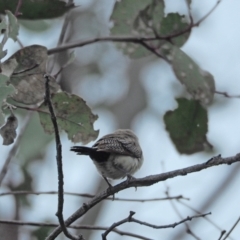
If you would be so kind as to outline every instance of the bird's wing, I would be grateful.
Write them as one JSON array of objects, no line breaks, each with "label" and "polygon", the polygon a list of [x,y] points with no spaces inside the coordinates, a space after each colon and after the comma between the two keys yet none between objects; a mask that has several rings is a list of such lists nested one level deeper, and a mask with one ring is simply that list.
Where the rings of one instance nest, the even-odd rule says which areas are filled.
[{"label": "bird's wing", "polygon": [[132,137],[121,136],[117,136],[113,134],[109,134],[105,136],[97,141],[92,147],[97,149],[97,151],[103,151],[107,152],[120,154],[125,155],[129,155],[136,158],[140,158],[142,156],[142,152],[140,146],[135,144],[135,139],[131,138]]}]

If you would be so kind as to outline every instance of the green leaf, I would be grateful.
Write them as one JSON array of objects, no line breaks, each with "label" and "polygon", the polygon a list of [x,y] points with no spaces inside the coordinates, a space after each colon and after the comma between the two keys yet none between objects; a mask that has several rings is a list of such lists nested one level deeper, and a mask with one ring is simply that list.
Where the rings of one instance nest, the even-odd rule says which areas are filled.
[{"label": "green leaf", "polygon": [[[39,123],[39,117],[37,113],[31,114],[31,118],[24,132],[24,134],[20,142],[19,150],[17,154],[17,158],[20,159],[21,164],[23,168],[26,167],[37,159],[38,160],[44,160],[47,145],[53,140],[53,136],[49,136],[51,135],[45,133],[42,127]],[[23,117],[26,116],[26,110],[17,109],[18,116],[19,115]]]},{"label": "green leaf", "polygon": [[114,26],[111,30],[112,34],[125,35],[132,35],[133,29],[133,24],[135,20],[138,16],[140,11],[146,8],[152,1],[153,0],[138,0],[136,5],[136,2],[131,0],[123,0],[119,2],[116,2],[116,3],[114,7],[113,13],[111,17],[112,21],[114,22]]},{"label": "green leaf", "polygon": [[209,73],[204,71],[185,53],[177,47],[173,47],[173,51],[172,58],[173,56],[172,65],[175,74],[181,83],[183,83],[186,87],[187,91],[191,94],[193,98],[200,101],[203,106],[206,106],[211,104],[213,100],[215,89],[215,84],[213,76]]},{"label": "green leaf", "polygon": [[[164,15],[164,4],[163,0],[141,0],[136,3],[131,0],[125,0],[116,3],[114,9],[111,19],[112,19],[114,23],[114,27],[111,29],[111,33],[115,35],[135,36],[140,37],[146,37],[155,36],[155,33],[159,30],[161,21]],[[128,43],[124,42],[122,43],[116,43],[117,47],[132,58],[138,58],[150,55],[152,53],[140,44]],[[154,48],[159,48],[159,41],[152,41],[150,45]]]},{"label": "green leaf", "polygon": [[[42,1],[36,0],[23,0],[19,12],[18,18],[25,19],[29,19],[33,20],[40,19],[46,19],[60,17],[70,9],[74,7],[74,5],[67,5],[66,2],[59,0],[40,0]],[[4,13],[6,9],[12,11],[10,12],[15,12],[17,4],[18,4],[18,0],[1,0],[0,3],[0,13]]]},{"label": "green leaf", "polygon": [[[52,95],[52,102],[57,119],[58,125],[60,130],[64,130],[68,134],[68,138],[74,143],[81,142],[85,144],[96,139],[98,135],[99,131],[95,131],[93,128],[93,123],[99,116],[92,114],[91,109],[88,107],[83,99],[76,95],[72,95],[65,92],[57,93]],[[38,109],[44,112],[39,112],[40,121],[45,131],[46,132],[51,134],[55,132],[53,126],[49,113],[48,108],[44,103]]]},{"label": "green leaf", "polygon": [[[169,13],[166,17],[165,16],[161,22],[160,35],[161,36],[163,37],[173,35],[179,33],[184,30],[188,28],[189,25],[186,20],[184,15],[180,15],[177,13]],[[190,33],[190,31],[189,31],[185,33],[180,35],[180,36],[172,38],[171,41],[173,45],[180,47],[188,40]]]},{"label": "green leaf", "polygon": [[206,136],[208,129],[208,117],[206,109],[204,109],[198,101],[193,100],[189,100],[182,98],[177,99],[178,104],[178,108],[173,111],[168,111],[164,116],[164,120],[166,128],[170,135],[171,139],[179,152],[183,154],[191,154],[211,148],[213,147],[207,140]]},{"label": "green leaf", "polygon": [[5,11],[8,17],[9,21],[8,30],[9,28],[8,36],[14,40],[15,41],[17,41],[17,38],[19,29],[19,25],[16,17],[8,10]]}]

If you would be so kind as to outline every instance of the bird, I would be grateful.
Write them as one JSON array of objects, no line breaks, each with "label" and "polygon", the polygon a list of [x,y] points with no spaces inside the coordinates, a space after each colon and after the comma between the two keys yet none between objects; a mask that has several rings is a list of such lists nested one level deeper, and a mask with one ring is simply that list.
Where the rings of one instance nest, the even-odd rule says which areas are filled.
[{"label": "bird", "polygon": [[75,152],[79,155],[88,155],[93,161],[98,171],[106,181],[109,187],[112,187],[108,179],[119,179],[127,177],[128,182],[129,181],[134,178],[132,175],[141,168],[144,160],[142,150],[137,137],[134,132],[128,129],[119,129],[114,132],[106,135],[99,139],[92,147],[80,146],[73,146],[70,150]]}]

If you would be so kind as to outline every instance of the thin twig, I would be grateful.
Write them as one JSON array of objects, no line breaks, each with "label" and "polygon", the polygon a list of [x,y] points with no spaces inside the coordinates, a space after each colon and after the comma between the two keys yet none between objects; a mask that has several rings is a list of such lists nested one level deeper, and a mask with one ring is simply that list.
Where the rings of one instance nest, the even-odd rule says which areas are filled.
[{"label": "thin twig", "polygon": [[[52,223],[34,222],[30,222],[11,220],[2,220],[4,219],[0,220],[0,223],[5,224],[11,225],[28,226],[47,227],[57,227],[58,225],[59,224]],[[137,234],[132,233],[119,230],[116,228],[111,231],[122,236],[127,236],[139,239],[146,240],[152,240],[148,238]],[[104,230],[104,231],[108,229],[108,227],[100,226],[82,225],[71,225],[73,226],[68,226],[69,228],[76,229],[80,229],[97,230]]]},{"label": "thin twig", "polygon": [[136,212],[130,211],[129,216],[126,218],[113,224],[102,234],[102,238],[103,240],[107,240],[107,235],[116,227],[128,222],[132,222],[152,228],[157,229],[175,228],[176,226],[181,224],[187,221],[190,221],[195,218],[204,217],[212,213],[209,213],[211,212],[204,214],[197,215],[190,217],[188,215],[188,217],[178,222],[172,223],[174,224],[162,225],[156,225],[141,221],[132,217],[135,213]]},{"label": "thin twig", "polygon": [[0,173],[0,186],[7,172],[10,162],[15,155],[18,149],[23,136],[24,136],[25,130],[27,128],[28,124],[31,119],[31,117],[32,113],[30,113],[26,116],[25,121],[25,122],[19,133],[17,140],[16,140],[14,145],[11,150],[10,150],[3,166]]},{"label": "thin twig", "polygon": [[[201,23],[213,12],[221,1],[222,0],[218,0],[217,2],[211,10],[204,16],[198,21],[194,24],[190,17],[190,23],[187,28],[183,30],[176,33],[171,34],[167,36],[144,37],[108,37],[96,38],[78,42],[76,43],[72,43],[61,46],[59,46],[55,48],[49,49],[48,52],[49,55],[63,51],[73,48],[81,47],[87,45],[92,44],[98,42],[129,42],[144,45],[142,46],[146,47],[145,43],[149,41],[164,40],[168,41],[171,39],[179,36],[190,31],[193,27],[197,27]],[[149,50],[151,51],[153,51],[152,50],[151,46]],[[156,54],[156,52],[153,53]],[[163,56],[158,56],[161,57]]]},{"label": "thin twig", "polygon": [[198,20],[200,21],[198,21],[193,25],[197,26],[201,25],[199,24],[202,23],[205,19],[206,21],[206,18],[210,16],[215,9],[216,9],[219,4],[220,4],[221,0],[218,0],[211,10],[204,16],[203,17]]},{"label": "thin twig", "polygon": [[15,12],[14,16],[15,14],[15,17],[18,17],[20,8],[21,8],[22,2],[22,0],[18,0],[18,2]]},{"label": "thin twig", "polygon": [[45,84],[45,102],[48,106],[51,117],[52,123],[54,128],[56,145],[56,149],[57,153],[56,157],[58,174],[58,209],[56,215],[58,217],[59,223],[65,236],[71,239],[76,240],[80,240],[84,238],[81,235],[77,237],[76,237],[69,233],[65,225],[63,215],[64,195],[64,179],[62,165],[62,147],[60,138],[59,133],[56,116],[55,115],[51,100],[51,96],[49,86],[49,82],[50,80],[48,75],[44,75],[45,79],[46,79]]},{"label": "thin twig", "polygon": [[[179,199],[176,201],[181,204],[189,209],[190,209],[196,213],[199,214],[201,214],[201,212],[190,206],[185,202],[184,202]],[[211,224],[217,229],[221,231],[222,232],[226,232],[225,230],[220,227],[209,218],[207,217],[204,218],[204,219]],[[233,238],[230,237],[228,238],[233,240]]]},{"label": "thin twig", "polygon": [[[234,163],[240,162],[240,154],[236,154],[236,155],[231,157],[223,158],[219,155],[210,159],[206,162],[201,164],[194,165],[189,167],[168,172],[137,179],[132,179],[129,181],[125,181],[113,187],[102,192],[97,195],[90,201],[82,206],[65,221],[65,225],[68,226],[82,216],[92,208],[104,199],[118,192],[131,187],[139,187],[150,186],[159,182],[176,177],[180,176],[184,176],[191,173],[201,171],[208,168],[224,164],[230,165]],[[61,232],[61,227],[58,227],[45,239],[50,240],[55,239]]]},{"label": "thin twig", "polygon": [[215,91],[216,94],[222,95],[226,97],[227,98],[240,98],[240,95],[230,95],[226,92]]},{"label": "thin twig", "polygon": [[221,239],[224,235],[226,232],[226,230],[223,230],[223,232],[222,230],[218,239],[218,240],[222,240]]},{"label": "thin twig", "polygon": [[[51,115],[50,113],[38,108],[32,108],[24,106],[16,105],[14,105],[14,107],[30,111],[39,112],[45,114]],[[74,122],[74,121],[68,119],[61,116],[56,115],[55,114],[56,118],[61,119],[65,121],[69,122],[79,127],[80,126],[84,128],[83,124]]]},{"label": "thin twig", "polygon": [[[200,240],[200,238],[194,234],[192,230],[191,230],[189,226],[185,221],[186,232],[190,235],[197,240]],[[183,217],[177,207],[171,199],[170,202],[170,203],[173,209],[179,217],[181,219],[183,219]],[[168,188],[167,186],[166,194],[167,198],[169,195]],[[165,184],[167,183],[165,182],[164,182]]]},{"label": "thin twig", "polygon": [[222,239],[225,240],[230,236],[230,235],[235,228],[238,224],[240,221],[240,216],[232,227],[226,234],[226,236]]},{"label": "thin twig", "polygon": [[[156,201],[173,200],[173,199],[180,200],[178,199],[191,200],[188,198],[183,197],[185,196],[179,195],[177,196],[171,196],[163,198],[142,199],[137,199],[121,198],[117,198],[113,199],[116,201],[135,202],[149,202]],[[16,191],[12,191],[10,192],[6,192],[0,193],[0,198],[1,196],[16,195],[31,195],[54,194],[58,194],[58,192],[56,191]],[[84,193],[83,194],[79,193],[68,192],[64,192],[64,195],[76,196],[81,197],[91,198],[95,197],[95,195]],[[104,200],[111,200],[112,202],[112,198],[107,198]]]}]

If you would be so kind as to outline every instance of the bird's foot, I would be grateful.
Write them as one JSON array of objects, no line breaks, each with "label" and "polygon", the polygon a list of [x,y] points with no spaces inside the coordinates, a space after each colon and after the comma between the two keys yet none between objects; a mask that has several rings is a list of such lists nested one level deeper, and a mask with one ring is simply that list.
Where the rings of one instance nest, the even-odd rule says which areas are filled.
[{"label": "bird's foot", "polygon": [[[136,178],[129,174],[127,174],[127,182],[128,184],[132,181],[131,180],[137,179]],[[137,190],[137,187],[135,187],[135,190]]]}]

